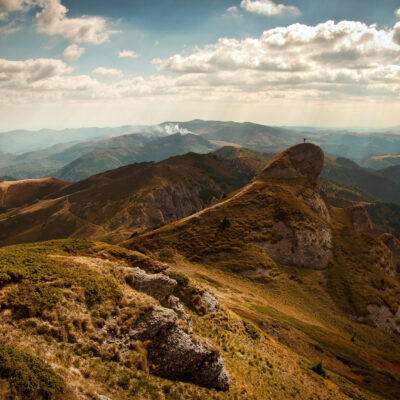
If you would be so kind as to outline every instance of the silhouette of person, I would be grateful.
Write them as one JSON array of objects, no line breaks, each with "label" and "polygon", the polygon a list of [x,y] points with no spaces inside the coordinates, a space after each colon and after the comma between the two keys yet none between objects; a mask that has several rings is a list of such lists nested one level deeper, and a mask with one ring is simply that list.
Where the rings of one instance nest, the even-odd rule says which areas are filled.
[{"label": "silhouette of person", "polygon": [[304,140],[303,138],[304,142],[305,144],[307,139],[305,138],[304,138]]}]

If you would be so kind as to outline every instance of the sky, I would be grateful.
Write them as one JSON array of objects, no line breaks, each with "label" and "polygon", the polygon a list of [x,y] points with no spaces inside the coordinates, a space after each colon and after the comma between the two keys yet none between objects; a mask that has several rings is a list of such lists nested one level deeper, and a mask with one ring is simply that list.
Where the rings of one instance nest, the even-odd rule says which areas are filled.
[{"label": "sky", "polygon": [[196,119],[248,121],[271,125],[289,125],[343,127],[387,127],[400,125],[400,0],[112,0],[0,0],[0,130],[54,128],[148,124]]}]

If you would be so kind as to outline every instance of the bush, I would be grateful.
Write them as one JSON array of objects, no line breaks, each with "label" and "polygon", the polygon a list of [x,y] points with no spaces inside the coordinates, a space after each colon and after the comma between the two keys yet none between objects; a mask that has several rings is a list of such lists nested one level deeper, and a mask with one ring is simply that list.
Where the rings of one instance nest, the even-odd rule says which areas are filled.
[{"label": "bush", "polygon": [[50,309],[56,305],[60,298],[61,294],[61,289],[46,285],[23,283],[11,290],[8,297],[9,297],[10,305],[19,317],[32,317],[40,314],[46,309]]},{"label": "bush", "polygon": [[228,218],[224,217],[224,219],[220,222],[219,226],[219,230],[222,231],[230,227],[231,225],[231,224]]},{"label": "bush", "polygon": [[189,282],[189,279],[183,274],[178,272],[172,271],[168,273],[168,276],[178,282],[178,285],[180,285],[184,287],[188,286]]},{"label": "bush", "polygon": [[46,400],[57,399],[62,391],[63,387],[62,379],[54,373],[50,366],[40,359],[25,352],[12,347],[0,344],[0,377],[8,381],[12,392],[19,395],[24,399],[41,399]]},{"label": "bush", "polygon": [[325,369],[323,367],[322,362],[319,362],[319,363],[315,365],[311,368],[314,372],[323,377],[326,377],[327,375]]},{"label": "bush", "polygon": [[251,338],[255,340],[259,338],[260,338],[260,333],[258,329],[251,323],[247,321],[243,321],[243,324],[247,333]]}]

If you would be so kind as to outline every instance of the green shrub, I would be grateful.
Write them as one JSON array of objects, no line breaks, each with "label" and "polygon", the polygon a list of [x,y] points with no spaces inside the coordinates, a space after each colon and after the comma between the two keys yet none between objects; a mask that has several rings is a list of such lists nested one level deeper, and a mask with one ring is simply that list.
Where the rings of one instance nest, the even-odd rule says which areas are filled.
[{"label": "green shrub", "polygon": [[40,359],[25,352],[12,347],[0,344],[0,377],[8,381],[12,392],[19,395],[24,399],[41,399],[46,400],[57,399],[62,391],[63,387],[63,383],[61,378],[53,372],[49,365]]},{"label": "green shrub", "polygon": [[319,362],[319,363],[315,365],[311,368],[314,372],[323,377],[327,377],[325,369],[323,367],[322,362]]},{"label": "green shrub", "polygon": [[180,285],[184,287],[188,286],[189,282],[189,279],[183,274],[178,272],[172,271],[168,273],[168,276],[172,279],[176,280],[178,283],[178,285]]},{"label": "green shrub", "polygon": [[260,338],[260,333],[258,329],[251,323],[248,321],[243,321],[243,324],[247,333],[251,338],[255,340],[259,338]]},{"label": "green shrub", "polygon": [[119,301],[122,297],[122,293],[119,288],[116,282],[112,279],[108,279],[101,277],[90,271],[88,271],[83,278],[81,283],[84,290],[85,297],[87,302],[90,306],[108,300],[112,300]]},{"label": "green shrub", "polygon": [[46,309],[50,309],[56,305],[60,298],[61,294],[61,289],[46,285],[31,284],[27,283],[22,283],[10,291],[8,298],[11,306],[19,317],[32,317],[41,314]]}]

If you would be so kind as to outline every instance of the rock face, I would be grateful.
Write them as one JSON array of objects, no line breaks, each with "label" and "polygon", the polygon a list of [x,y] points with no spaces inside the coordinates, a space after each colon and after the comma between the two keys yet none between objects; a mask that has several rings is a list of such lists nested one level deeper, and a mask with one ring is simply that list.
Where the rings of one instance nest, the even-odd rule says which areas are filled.
[{"label": "rock face", "polygon": [[[192,335],[192,318],[185,310],[178,298],[172,295],[177,282],[163,274],[148,274],[138,268],[129,268],[130,272],[126,276],[126,281],[133,289],[143,292],[160,301],[162,306],[154,306],[141,315],[132,327],[127,337],[116,339],[121,343],[127,344],[135,339],[144,342],[149,341],[147,348],[147,357],[152,369],[151,373],[170,379],[186,381],[210,388],[214,388],[218,390],[229,390],[230,380],[218,351],[208,341]],[[209,309],[215,310],[218,305],[218,300],[206,291],[208,295],[202,300],[208,304]]]},{"label": "rock face", "polygon": [[359,231],[364,232],[370,233],[373,232],[374,227],[372,222],[367,211],[364,206],[359,205],[355,205],[357,206],[349,207],[348,209],[354,228],[355,229]]},{"label": "rock face", "polygon": [[260,176],[261,178],[268,179],[292,179],[304,177],[311,179],[316,179],[320,174],[322,170],[324,161],[324,153],[319,147],[310,143],[304,143],[292,147],[282,152],[264,168]]},{"label": "rock face", "polygon": [[372,305],[367,306],[370,316],[378,328],[386,332],[395,334],[400,335],[400,305],[398,308],[396,313],[394,315],[391,311],[388,306],[382,305],[381,306],[374,304],[370,304]]},{"label": "rock face", "polygon": [[326,269],[333,255],[333,241],[331,229],[321,222],[316,222],[307,226],[293,228],[281,221],[273,225],[273,229],[281,239],[277,241],[271,241],[258,243],[266,253],[278,262],[282,264],[315,269]]},{"label": "rock face", "polygon": [[333,238],[331,229],[329,225],[330,217],[329,209],[326,197],[316,181],[323,168],[324,154],[319,147],[309,143],[304,143],[292,147],[282,152],[264,168],[259,178],[263,180],[287,180],[299,178],[305,178],[304,188],[296,194],[298,201],[303,203],[307,206],[311,213],[320,216],[323,220],[314,217],[309,214],[297,215],[294,220],[293,215],[284,216],[272,226],[273,240],[258,243],[264,251],[276,261],[282,264],[317,269],[322,269],[326,268],[333,255]]},{"label": "rock face", "polygon": [[400,241],[395,237],[392,234],[386,233],[382,235],[381,234],[380,238],[391,251],[392,253],[392,261],[395,268],[394,274],[395,272],[400,273]]}]

